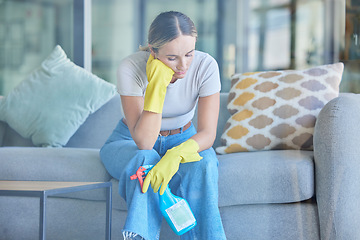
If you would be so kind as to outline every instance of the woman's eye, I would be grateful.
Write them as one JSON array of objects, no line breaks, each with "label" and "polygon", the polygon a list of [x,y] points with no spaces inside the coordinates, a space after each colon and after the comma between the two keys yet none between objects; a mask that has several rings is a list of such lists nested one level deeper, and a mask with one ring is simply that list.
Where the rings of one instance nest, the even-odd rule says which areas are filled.
[{"label": "woman's eye", "polygon": [[169,61],[175,61],[177,59],[175,58],[168,58]]},{"label": "woman's eye", "polygon": [[187,57],[192,57],[192,54],[188,54],[188,55],[185,56]]}]

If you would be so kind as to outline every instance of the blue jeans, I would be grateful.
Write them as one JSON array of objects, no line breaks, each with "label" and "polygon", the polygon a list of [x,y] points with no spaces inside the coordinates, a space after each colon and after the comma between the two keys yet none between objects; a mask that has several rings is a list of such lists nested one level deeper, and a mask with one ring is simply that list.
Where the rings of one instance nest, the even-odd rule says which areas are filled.
[{"label": "blue jeans", "polygon": [[[108,172],[115,178],[119,180],[119,193],[126,200],[128,211],[127,217],[123,231],[135,233],[147,240],[152,240],[159,239],[161,222],[163,218],[159,209],[158,203],[159,199],[158,193],[154,193],[150,187],[146,194],[142,193],[138,180],[130,180],[130,176],[134,174],[141,165],[155,165],[161,158],[165,154],[167,150],[187,140],[197,132],[193,125],[186,130],[178,134],[166,136],[159,136],[152,150],[139,150],[132,138],[128,128],[121,120],[101,150],[100,155],[102,161]],[[188,202],[197,220],[197,225],[191,230],[181,236],[181,239],[197,239],[201,240],[210,239],[226,239],[222,224],[218,207],[218,160],[213,149],[210,148],[199,153],[204,158],[198,162],[180,164],[179,169],[170,182],[169,186],[173,194],[185,198]]]}]

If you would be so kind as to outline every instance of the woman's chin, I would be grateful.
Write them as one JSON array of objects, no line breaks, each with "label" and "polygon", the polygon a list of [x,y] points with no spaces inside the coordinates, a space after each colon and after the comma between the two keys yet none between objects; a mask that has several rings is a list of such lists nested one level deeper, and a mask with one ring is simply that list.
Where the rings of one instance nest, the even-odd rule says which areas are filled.
[{"label": "woman's chin", "polygon": [[181,79],[185,77],[186,75],[186,73],[182,73],[184,74],[174,74],[174,77],[178,79]]}]

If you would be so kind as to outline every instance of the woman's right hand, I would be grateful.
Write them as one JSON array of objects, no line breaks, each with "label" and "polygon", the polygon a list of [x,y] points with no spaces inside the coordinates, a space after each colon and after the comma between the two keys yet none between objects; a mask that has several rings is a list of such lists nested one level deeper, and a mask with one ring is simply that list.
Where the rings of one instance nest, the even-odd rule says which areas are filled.
[{"label": "woman's right hand", "polygon": [[159,60],[154,58],[151,53],[147,62],[146,70],[146,74],[149,82],[146,89],[144,103],[144,110],[156,113],[162,113],[163,106],[166,93],[167,87],[171,81],[174,73],[174,71]]},{"label": "woman's right hand", "polygon": [[158,113],[162,113],[163,105],[166,93],[166,89],[170,82],[174,73],[173,70],[168,67],[158,59],[154,59],[153,55],[150,55],[146,67],[146,72],[148,79],[148,83],[145,94],[145,99],[141,96],[121,96],[121,100],[124,113],[126,119],[126,123],[130,131],[132,137],[139,149],[152,149],[158,137],[161,127],[162,115]]}]

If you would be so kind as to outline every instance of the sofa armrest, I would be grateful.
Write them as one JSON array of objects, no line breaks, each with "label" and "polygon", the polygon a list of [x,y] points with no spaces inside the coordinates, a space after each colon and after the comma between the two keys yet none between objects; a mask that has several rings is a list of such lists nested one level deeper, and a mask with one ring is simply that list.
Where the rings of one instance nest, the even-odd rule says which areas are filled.
[{"label": "sofa armrest", "polygon": [[360,148],[359,144],[360,134],[360,94],[348,94],[342,94],[329,102],[321,111],[316,122],[314,136],[314,151],[315,169],[316,195],[318,206],[320,226],[321,239],[354,239],[360,235],[360,213]]}]

